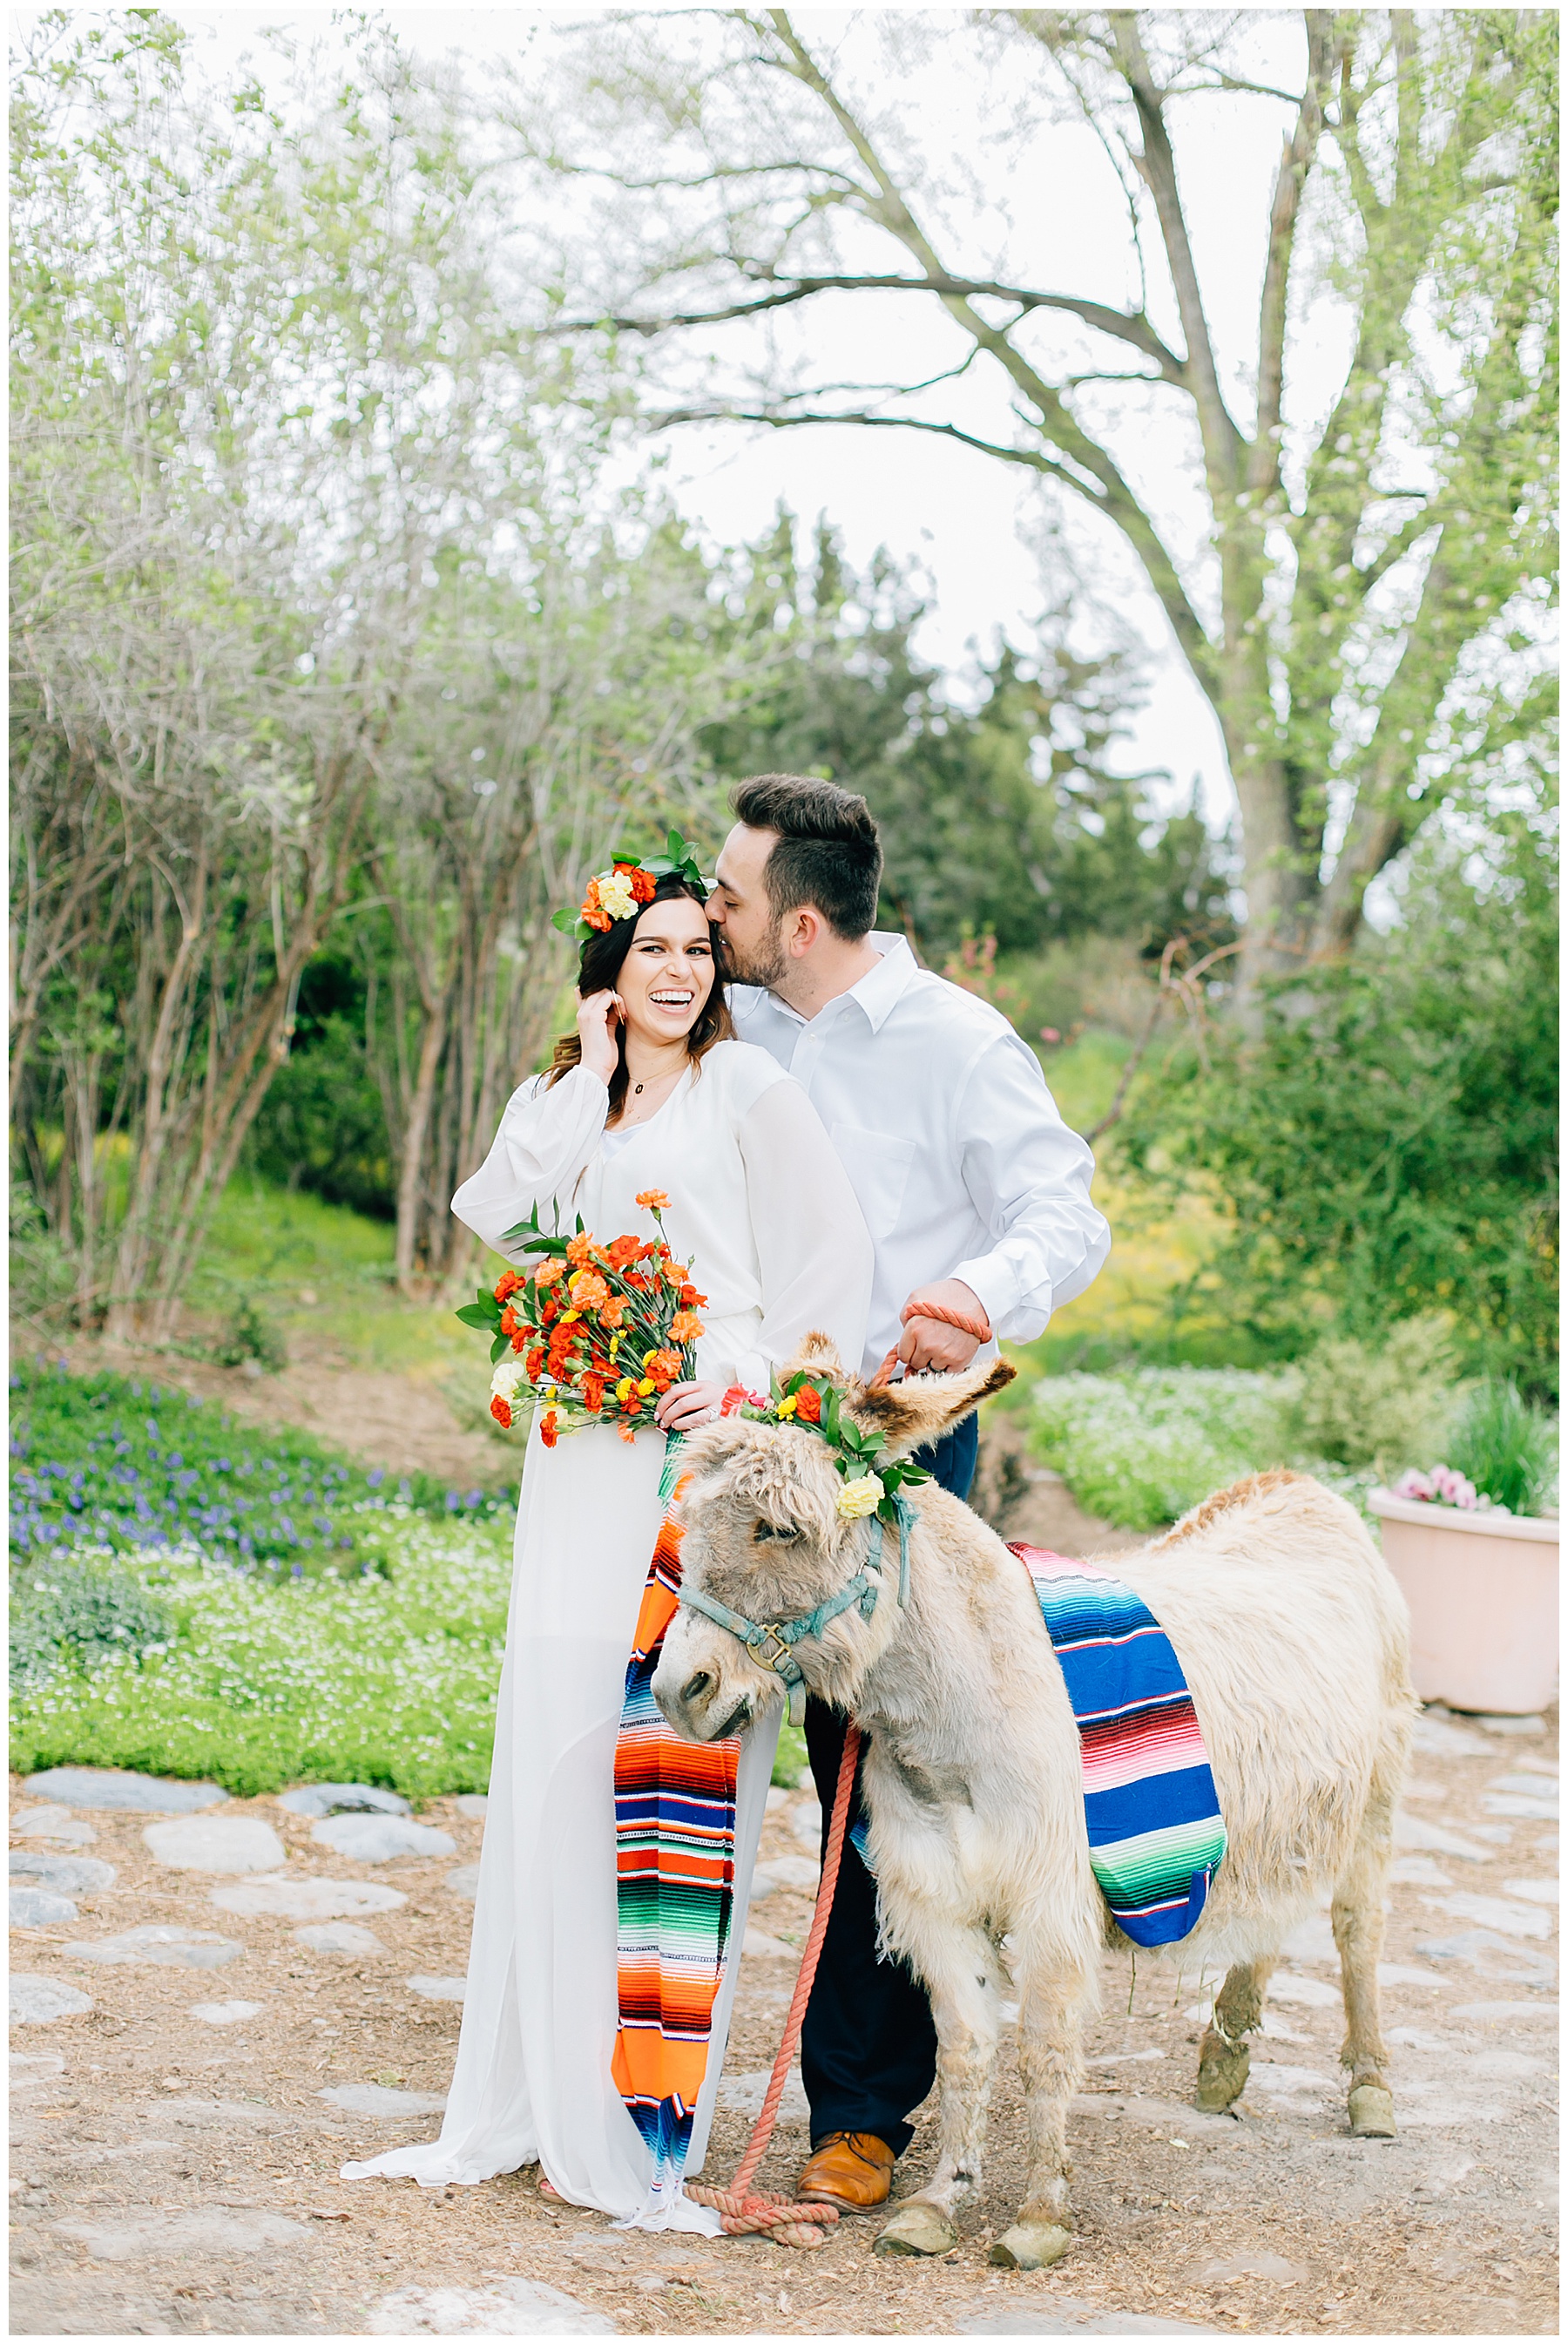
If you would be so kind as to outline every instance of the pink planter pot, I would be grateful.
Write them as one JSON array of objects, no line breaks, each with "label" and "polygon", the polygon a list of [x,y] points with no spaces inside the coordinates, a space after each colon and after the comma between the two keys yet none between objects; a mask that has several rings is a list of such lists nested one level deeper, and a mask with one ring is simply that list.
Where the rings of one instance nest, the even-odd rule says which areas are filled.
[{"label": "pink planter pot", "polygon": [[1371,1492],[1367,1503],[1381,1521],[1383,1554],[1409,1604],[1412,1622],[1412,1678],[1422,1701],[1441,1700],[1457,1710],[1518,1715],[1539,1711],[1554,1698],[1558,1670],[1558,1523],[1555,1520],[1469,1511],[1400,1498],[1381,1488]]}]

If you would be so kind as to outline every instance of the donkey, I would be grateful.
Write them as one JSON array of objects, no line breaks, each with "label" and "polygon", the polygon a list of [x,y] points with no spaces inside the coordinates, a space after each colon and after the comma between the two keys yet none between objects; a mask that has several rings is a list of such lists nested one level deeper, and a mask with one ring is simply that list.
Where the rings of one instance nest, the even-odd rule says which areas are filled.
[{"label": "donkey", "polygon": [[[849,1604],[790,1650],[811,1693],[851,1713],[867,1735],[863,1788],[883,1939],[928,1985],[939,2038],[940,2147],[935,2170],[919,2194],[900,2203],[876,2241],[877,2252],[942,2254],[958,2242],[957,2214],[980,2199],[985,2120],[1008,1972],[1016,1999],[1028,2133],[1028,2193],[992,2261],[1041,2268],[1070,2243],[1066,2124],[1104,1949],[1127,1949],[1091,1870],[1076,1723],[1029,1574],[990,1528],[932,1482],[916,1492],[905,1601],[899,1601],[899,1541],[837,1510],[842,1482],[824,1440],[809,1429],[729,1417],[692,1439],[683,1500],[682,1585],[752,1622],[786,1625],[816,1612],[861,1571],[876,1575],[879,1601]],[[1214,1495],[1166,1535],[1114,1565],[1171,1636],[1203,1730],[1230,1844],[1196,1928],[1163,1957],[1225,1972],[1200,2053],[1197,2106],[1223,2111],[1241,2094],[1268,1980],[1287,1934],[1330,1897],[1347,2021],[1343,2047],[1352,2133],[1387,2137],[1395,2131],[1376,1985],[1392,1827],[1417,1705],[1407,1677],[1407,1609],[1353,1509],[1310,1478],[1275,1470]],[[738,1635],[685,1603],[667,1633],[652,1691],[673,1728],[696,1742],[740,1732],[782,1688]],[[1014,1374],[999,1360],[874,1389],[847,1376],[827,1338],[809,1336],[793,1365],[832,1379],[845,1416],[900,1456],[941,1436]]]}]

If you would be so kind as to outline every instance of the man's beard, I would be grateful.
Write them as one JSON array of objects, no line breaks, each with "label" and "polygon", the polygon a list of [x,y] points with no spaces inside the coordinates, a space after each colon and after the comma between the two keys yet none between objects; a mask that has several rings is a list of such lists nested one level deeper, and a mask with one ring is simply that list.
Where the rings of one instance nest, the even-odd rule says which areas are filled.
[{"label": "man's beard", "polygon": [[729,949],[729,973],[733,982],[767,990],[774,988],[786,974],[787,962],[777,927],[766,943],[749,956],[743,955],[731,943]]}]

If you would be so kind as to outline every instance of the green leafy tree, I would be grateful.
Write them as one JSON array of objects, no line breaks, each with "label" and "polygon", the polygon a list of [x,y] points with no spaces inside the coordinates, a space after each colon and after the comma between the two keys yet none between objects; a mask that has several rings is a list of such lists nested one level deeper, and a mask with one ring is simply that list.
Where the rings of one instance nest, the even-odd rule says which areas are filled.
[{"label": "green leafy tree", "polygon": [[[1034,476],[1108,557],[1134,561],[1221,728],[1240,804],[1248,918],[1241,985],[1351,945],[1368,885],[1467,777],[1465,734],[1543,664],[1553,551],[1557,16],[1548,9],[1424,11],[871,11],[832,21],[748,7],[632,19],[571,35],[581,66],[575,102],[513,102],[526,153],[607,197],[598,234],[578,241],[570,322],[609,328],[649,352],[648,416],[928,433]],[[1272,186],[1202,221],[1191,203],[1190,157],[1214,144],[1217,101],[1277,124],[1282,144]],[[1254,326],[1231,333],[1215,293],[1241,243],[1259,272]],[[833,315],[866,328],[872,358],[827,360],[812,329]],[[1070,201],[1042,200],[1064,140],[1073,140]],[[1326,405],[1303,381],[1336,347],[1345,359]],[[1185,458],[1149,464],[1151,419]]]}]

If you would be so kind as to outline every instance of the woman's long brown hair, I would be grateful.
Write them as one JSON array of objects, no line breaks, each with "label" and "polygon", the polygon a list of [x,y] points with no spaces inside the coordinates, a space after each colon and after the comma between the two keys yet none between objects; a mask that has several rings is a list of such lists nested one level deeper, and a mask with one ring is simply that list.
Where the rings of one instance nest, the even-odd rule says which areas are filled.
[{"label": "woman's long brown hair", "polygon": [[[633,915],[588,938],[581,947],[578,989],[579,999],[616,987],[642,914],[655,904],[684,897],[702,906],[706,898],[679,873],[660,876],[650,904],[638,904]],[[695,1072],[708,1051],[719,1041],[736,1037],[724,990],[730,976],[722,931],[710,925],[714,974],[710,993],[687,1037],[689,1057]],[[626,1028],[624,1023],[617,1030],[618,1066],[609,1084],[608,1122],[615,1123],[625,1104],[628,1084],[626,1053]],[[547,1086],[551,1086],[581,1061],[580,1039],[576,1030],[556,1038]]]}]

